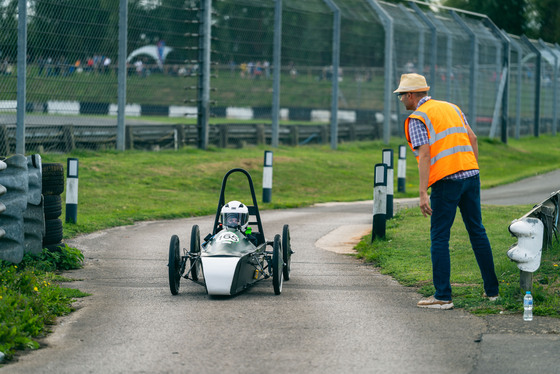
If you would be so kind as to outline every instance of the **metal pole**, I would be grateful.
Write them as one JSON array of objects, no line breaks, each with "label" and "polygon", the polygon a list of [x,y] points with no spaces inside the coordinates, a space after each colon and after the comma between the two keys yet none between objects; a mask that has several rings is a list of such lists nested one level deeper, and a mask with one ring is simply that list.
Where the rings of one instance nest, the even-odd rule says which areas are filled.
[{"label": "metal pole", "polygon": [[27,71],[26,67],[27,51],[27,0],[18,0],[18,37],[17,68],[17,93],[16,138],[16,154],[25,154],[25,121],[26,99],[26,75]]},{"label": "metal pole", "polygon": [[521,39],[536,55],[535,72],[535,89],[534,112],[534,136],[539,138],[540,128],[540,106],[541,76],[541,69],[542,57],[540,52],[526,36],[522,34]]},{"label": "metal pole", "polygon": [[273,91],[272,114],[271,137],[271,145],[276,148],[279,144],[279,123],[280,101],[281,55],[282,33],[282,0],[275,0],[275,7],[274,31],[273,60]]},{"label": "metal pole", "polygon": [[505,144],[507,144],[508,138],[508,119],[509,89],[510,73],[511,41],[509,37],[492,22],[489,18],[485,18],[486,25],[491,29],[495,36],[501,39],[503,48],[502,63],[502,71],[505,71],[505,76],[502,76],[503,88],[500,84],[498,92],[502,91],[501,102],[501,141]]},{"label": "metal pole", "polygon": [[557,135],[556,134],[556,128],[558,109],[556,104],[557,100],[557,90],[558,86],[557,82],[558,74],[558,68],[559,60],[558,56],[553,48],[549,47],[543,40],[539,40],[539,42],[543,48],[549,51],[552,55],[554,59],[552,86],[553,93],[552,94],[552,101],[551,105],[552,109],[552,118],[551,131],[553,136]]},{"label": "metal pole", "polygon": [[471,38],[471,54],[472,56],[470,68],[469,109],[470,125],[476,132],[477,126],[477,116],[476,95],[478,83],[478,65],[479,55],[478,38],[476,34],[462,19],[455,11],[450,11],[455,20]]},{"label": "metal pole", "polygon": [[380,18],[385,30],[385,41],[384,80],[384,111],[383,140],[385,144],[389,144],[391,133],[391,102],[393,98],[392,92],[393,78],[393,54],[394,50],[393,41],[393,20],[385,10],[374,0],[366,0],[368,3]]},{"label": "metal pole", "polygon": [[[446,36],[446,70],[445,74],[446,78],[445,84],[446,88],[445,92],[445,97],[447,101],[452,101],[452,74],[453,70],[452,59],[453,55],[452,53],[453,43],[453,39],[452,32],[446,27],[444,23],[439,20],[432,12],[428,12],[431,20],[436,27],[436,30],[438,30]],[[434,80],[433,85],[437,84]]]},{"label": "metal pole", "polygon": [[335,150],[337,148],[338,138],[338,107],[339,85],[339,72],[340,50],[340,23],[341,25],[340,11],[337,5],[332,0],[323,0],[333,12],[333,36],[332,65],[333,69],[332,76],[332,88],[331,111],[331,130],[330,135],[331,145],[331,149]]},{"label": "metal pole", "polygon": [[207,149],[208,143],[208,137],[209,103],[210,81],[210,60],[211,56],[210,52],[211,26],[211,0],[201,0],[201,18],[199,36],[200,34],[199,51],[199,64],[200,68],[199,72],[198,95],[198,139],[199,143],[198,145],[200,149]]},{"label": "metal pole", "polygon": [[128,17],[128,0],[120,0],[119,5],[119,47],[118,56],[118,99],[117,122],[117,134],[116,147],[118,151],[125,151],[125,119],[126,97],[127,69],[127,47]]},{"label": "metal pole", "polygon": [[521,115],[521,99],[522,77],[522,58],[523,52],[521,46],[516,42],[512,43],[515,47],[518,55],[517,60],[517,76],[516,83],[516,112],[515,135],[515,139],[520,139]]},{"label": "metal pole", "polygon": [[413,23],[415,28],[418,33],[418,58],[417,71],[421,73],[423,72],[424,68],[425,41],[425,30],[422,23],[410,12],[408,8],[401,3],[397,4],[402,11],[402,12],[406,14],[407,18]]},{"label": "metal pole", "polygon": [[431,43],[430,53],[431,57],[430,66],[430,75],[427,81],[431,83],[431,90],[432,96],[435,91],[436,81],[436,75],[435,68],[437,64],[437,29],[435,25],[418,6],[418,5],[410,1],[409,3],[411,7],[421,19],[428,27],[431,31]]}]

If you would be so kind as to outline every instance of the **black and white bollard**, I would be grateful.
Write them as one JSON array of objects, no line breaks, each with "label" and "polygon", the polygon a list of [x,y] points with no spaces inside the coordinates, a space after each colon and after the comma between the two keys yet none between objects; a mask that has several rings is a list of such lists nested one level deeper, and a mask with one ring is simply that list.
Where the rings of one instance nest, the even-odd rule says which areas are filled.
[{"label": "black and white bollard", "polygon": [[384,238],[386,231],[386,215],[387,203],[387,165],[383,163],[375,165],[373,200],[373,227],[371,239],[372,243],[375,238]]},{"label": "black and white bollard", "polygon": [[399,147],[398,170],[398,192],[406,193],[406,146],[404,145],[400,145]]},{"label": "black and white bollard", "polygon": [[393,217],[393,206],[394,184],[394,166],[393,159],[394,161],[393,153],[393,149],[384,149],[382,152],[382,162],[387,165],[387,213],[386,211],[387,217],[385,218],[389,219]]},{"label": "black and white bollard", "polygon": [[78,192],[78,158],[67,158],[67,173],[66,196],[66,223],[77,223]]},{"label": "black and white bollard", "polygon": [[268,204],[271,200],[271,198],[273,175],[273,151],[265,151],[264,156],[263,179],[263,202]]}]

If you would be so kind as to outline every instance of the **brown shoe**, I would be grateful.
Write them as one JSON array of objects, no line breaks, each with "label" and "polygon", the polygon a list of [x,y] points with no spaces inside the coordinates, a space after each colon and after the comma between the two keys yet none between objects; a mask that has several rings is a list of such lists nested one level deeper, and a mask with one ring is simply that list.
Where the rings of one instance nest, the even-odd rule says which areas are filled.
[{"label": "brown shoe", "polygon": [[430,297],[420,300],[417,304],[417,306],[422,308],[443,309],[451,309],[455,306],[454,305],[452,301],[437,300],[434,296],[430,296]]}]

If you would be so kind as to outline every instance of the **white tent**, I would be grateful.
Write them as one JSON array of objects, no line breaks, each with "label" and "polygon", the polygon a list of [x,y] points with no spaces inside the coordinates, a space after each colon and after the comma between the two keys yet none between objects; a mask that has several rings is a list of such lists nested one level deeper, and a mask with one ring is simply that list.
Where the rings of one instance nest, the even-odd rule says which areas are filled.
[{"label": "white tent", "polygon": [[[147,55],[153,58],[161,68],[162,61],[160,61],[158,51],[158,46],[154,45],[148,45],[137,49],[132,52],[127,58],[127,62],[129,62],[135,57],[139,55]],[[170,47],[164,46],[162,56],[163,61],[165,61],[166,57],[173,49]]]}]

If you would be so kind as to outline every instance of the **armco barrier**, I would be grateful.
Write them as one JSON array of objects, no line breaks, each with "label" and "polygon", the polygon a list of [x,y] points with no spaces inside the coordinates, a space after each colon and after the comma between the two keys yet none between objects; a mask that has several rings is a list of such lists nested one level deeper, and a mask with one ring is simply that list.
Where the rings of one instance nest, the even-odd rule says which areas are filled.
[{"label": "armco barrier", "polygon": [[24,220],[23,215],[27,207],[28,193],[28,181],[27,158],[22,155],[16,155],[5,160],[7,168],[0,173],[0,184],[6,187],[6,193],[0,197],[0,201],[6,206],[5,212],[0,215],[0,227],[4,228],[5,234],[0,240],[0,259],[15,263],[19,263],[22,259],[24,254]]},{"label": "armco barrier", "polygon": [[[530,291],[532,288],[532,274],[540,267],[541,251],[551,246],[553,238],[560,240],[559,234],[560,226],[560,190],[551,194],[549,198],[538,204],[530,211],[522,217],[513,221],[509,226],[509,230],[512,235],[518,238],[518,243],[514,244],[507,252],[508,257],[515,262],[520,270],[520,287],[525,291]],[[538,243],[533,242],[537,239]]]},{"label": "armco barrier", "polygon": [[24,253],[29,253],[38,254],[42,252],[43,247],[42,243],[45,232],[44,200],[42,193],[42,183],[41,160],[40,154],[27,156],[28,180],[27,207],[23,215],[24,221]]}]

